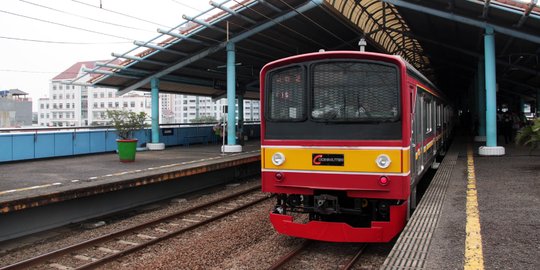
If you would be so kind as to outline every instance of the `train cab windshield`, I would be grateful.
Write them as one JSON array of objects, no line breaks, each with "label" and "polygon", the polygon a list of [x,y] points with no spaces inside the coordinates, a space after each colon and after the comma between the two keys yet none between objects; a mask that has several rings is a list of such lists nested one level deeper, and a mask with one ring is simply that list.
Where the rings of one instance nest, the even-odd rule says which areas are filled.
[{"label": "train cab windshield", "polygon": [[398,81],[397,71],[395,67],[380,64],[360,62],[332,62],[316,64],[312,67],[312,99],[311,118],[315,121],[351,121],[355,122],[370,121],[398,121]]}]

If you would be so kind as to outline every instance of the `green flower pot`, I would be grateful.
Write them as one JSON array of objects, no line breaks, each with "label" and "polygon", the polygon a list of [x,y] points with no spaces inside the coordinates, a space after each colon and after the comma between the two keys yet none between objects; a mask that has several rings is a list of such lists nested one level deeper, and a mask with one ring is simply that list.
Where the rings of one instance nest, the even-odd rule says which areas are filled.
[{"label": "green flower pot", "polygon": [[117,140],[118,152],[119,158],[121,162],[134,162],[136,153],[137,144],[138,140],[136,139],[119,139]]}]

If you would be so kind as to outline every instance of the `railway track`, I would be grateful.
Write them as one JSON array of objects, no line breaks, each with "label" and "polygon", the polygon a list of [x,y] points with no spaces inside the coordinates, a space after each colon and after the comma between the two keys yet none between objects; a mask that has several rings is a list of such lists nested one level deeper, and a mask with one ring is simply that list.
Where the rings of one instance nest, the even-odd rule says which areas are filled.
[{"label": "railway track", "polygon": [[0,267],[0,270],[15,269],[26,269],[30,267],[41,268],[40,266],[59,269],[92,269],[142,249],[149,246],[179,235],[209,223],[226,217],[234,213],[269,199],[267,195],[260,193],[260,185],[246,190],[196,206],[122,230],[118,231],[63,248],[9,265]]},{"label": "railway track", "polygon": [[[288,253],[283,256],[276,261],[273,265],[268,268],[268,270],[275,270],[284,268],[288,265],[291,260],[295,259],[299,259],[299,257],[305,257],[309,258],[311,256],[309,249],[315,242],[310,240],[306,240]],[[350,256],[349,260],[345,261],[339,265],[345,265],[340,269],[345,270],[351,270],[361,256],[362,255],[367,244],[361,244],[355,252],[353,256]]]}]

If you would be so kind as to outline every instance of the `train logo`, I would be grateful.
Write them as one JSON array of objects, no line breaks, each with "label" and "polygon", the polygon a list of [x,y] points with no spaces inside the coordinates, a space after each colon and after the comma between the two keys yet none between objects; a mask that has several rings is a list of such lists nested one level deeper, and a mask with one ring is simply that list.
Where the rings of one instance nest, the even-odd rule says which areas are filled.
[{"label": "train logo", "polygon": [[312,154],[312,164],[316,166],[344,166],[344,156],[341,154]]}]

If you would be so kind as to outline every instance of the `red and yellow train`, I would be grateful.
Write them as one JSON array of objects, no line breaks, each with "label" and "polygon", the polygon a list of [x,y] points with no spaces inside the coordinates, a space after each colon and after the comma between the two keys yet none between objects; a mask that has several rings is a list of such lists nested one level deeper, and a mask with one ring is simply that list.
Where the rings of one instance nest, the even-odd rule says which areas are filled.
[{"label": "red and yellow train", "polygon": [[262,191],[276,194],[277,202],[270,214],[270,220],[279,233],[297,237],[334,242],[388,242],[402,231],[416,202],[416,187],[420,179],[447,143],[452,126],[452,110],[446,100],[426,78],[400,57],[376,53],[351,51],[334,51],[304,54],[281,59],[268,64],[261,70],[261,110],[263,117],[261,123]]}]

